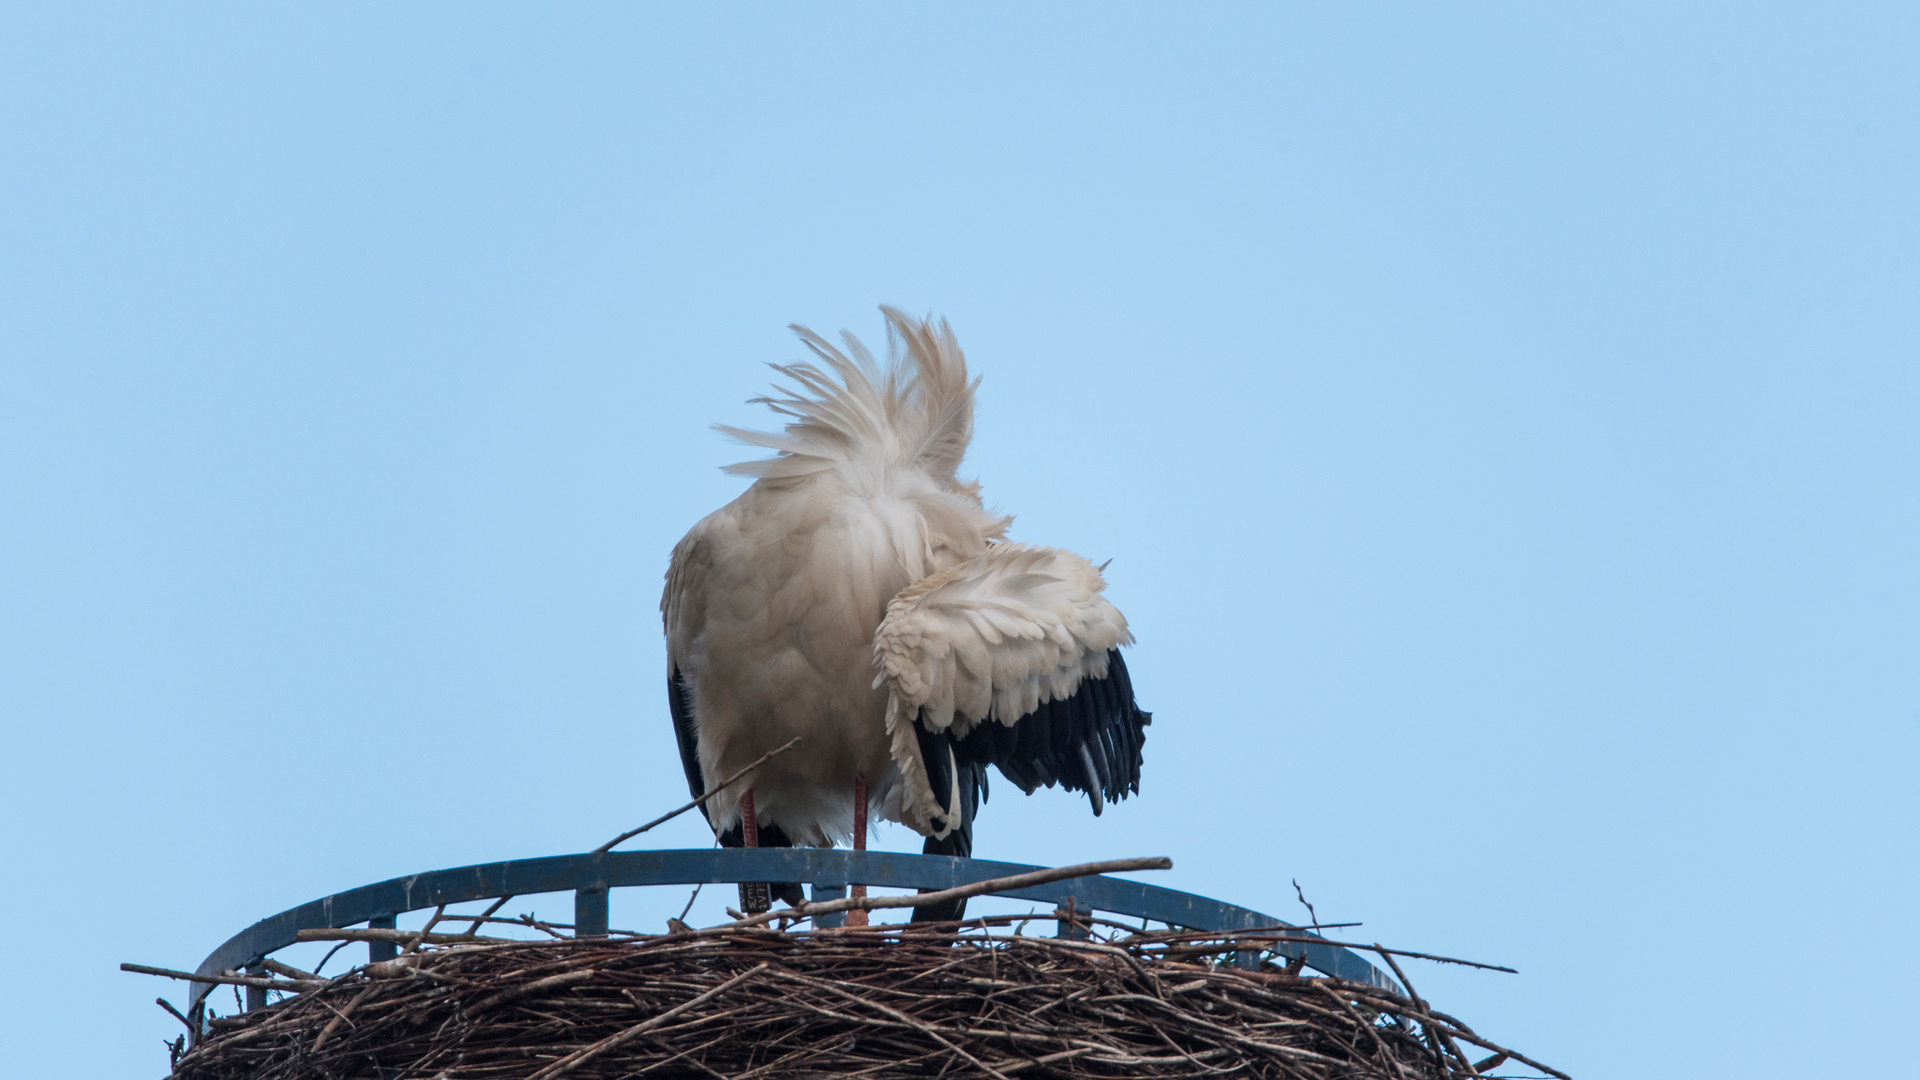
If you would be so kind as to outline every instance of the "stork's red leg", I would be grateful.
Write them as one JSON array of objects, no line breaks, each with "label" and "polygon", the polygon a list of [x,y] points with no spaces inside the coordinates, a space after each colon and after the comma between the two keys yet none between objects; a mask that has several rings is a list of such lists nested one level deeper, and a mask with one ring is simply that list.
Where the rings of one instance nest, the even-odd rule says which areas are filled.
[{"label": "stork's red leg", "polygon": [[[854,787],[855,817],[853,828],[853,850],[866,851],[868,815],[868,795],[864,775],[857,774]],[[846,926],[869,926],[868,912],[856,909],[847,913]],[[866,898],[868,888],[863,884],[853,884],[850,889],[850,898]]]},{"label": "stork's red leg", "polygon": [[[742,912],[749,914],[756,914],[769,910],[772,902],[770,884],[765,882],[740,882],[739,887]],[[740,802],[742,847],[751,849],[760,846],[753,793],[749,787],[743,792]]]}]

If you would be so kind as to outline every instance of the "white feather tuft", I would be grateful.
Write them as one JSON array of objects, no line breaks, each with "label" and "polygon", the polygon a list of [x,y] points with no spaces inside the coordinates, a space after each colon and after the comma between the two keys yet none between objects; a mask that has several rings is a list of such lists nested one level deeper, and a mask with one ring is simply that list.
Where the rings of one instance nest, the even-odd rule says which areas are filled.
[{"label": "white feather tuft", "polygon": [[955,478],[971,438],[976,380],[969,382],[965,357],[947,321],[915,320],[895,308],[881,307],[888,323],[889,355],[883,367],[851,332],[843,334],[845,352],[798,324],[792,328],[828,371],[810,362],[770,365],[795,384],[752,400],[793,419],[781,433],[756,432],[720,424],[717,429],[739,441],[777,451],[776,457],[725,466],[727,473],[764,478],[796,478],[832,469],[882,476],[889,467],[921,470],[957,489],[970,488]]}]

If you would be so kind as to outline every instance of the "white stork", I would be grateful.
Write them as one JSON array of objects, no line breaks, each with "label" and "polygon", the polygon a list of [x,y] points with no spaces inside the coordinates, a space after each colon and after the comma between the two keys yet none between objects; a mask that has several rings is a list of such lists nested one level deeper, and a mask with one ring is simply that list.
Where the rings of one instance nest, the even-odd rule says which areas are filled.
[{"label": "white stork", "polygon": [[[884,367],[849,333],[845,353],[803,327],[792,328],[821,362],[771,366],[798,385],[755,400],[792,419],[781,434],[719,429],[778,456],[726,467],[756,480],[741,496],[697,523],[673,550],[662,605],[667,644],[669,702],[689,787],[699,798],[709,778],[726,777],[798,735],[803,740],[703,806],[724,846],[863,846],[871,818],[902,822],[927,837],[926,853],[969,856],[974,812],[986,795],[986,766],[993,765],[1024,792],[1055,784],[1088,794],[1093,812],[1137,789],[1147,714],[1138,709],[1118,647],[1134,641],[1120,612],[1104,598],[1100,569],[1064,550],[1004,542],[1010,519],[986,511],[973,484],[955,476],[971,439],[974,389],[952,329],[884,308],[891,348]],[[764,912],[773,897],[799,902],[798,883],[742,884],[742,909]],[[915,910],[916,920],[959,918],[962,904]]]}]

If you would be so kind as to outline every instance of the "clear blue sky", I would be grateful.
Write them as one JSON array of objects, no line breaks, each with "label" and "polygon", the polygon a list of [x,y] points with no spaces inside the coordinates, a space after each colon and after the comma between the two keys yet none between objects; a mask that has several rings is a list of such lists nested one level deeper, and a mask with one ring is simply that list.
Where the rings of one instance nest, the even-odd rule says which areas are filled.
[{"label": "clear blue sky", "polygon": [[[1920,783],[1920,17],[1911,5],[867,5],[57,5],[11,7],[0,43],[0,845],[11,1076],[159,1076],[175,1025],[151,1001],[176,986],[115,971],[122,959],[185,967],[251,920],[325,893],[414,870],[583,849],[684,797],[666,714],[657,597],[670,544],[742,485],[716,468],[744,456],[707,425],[763,423],[764,363],[800,357],[785,323],[880,336],[878,302],[950,317],[984,382],[971,471],[1024,538],[1101,559],[1140,640],[1130,659],[1152,726],[1142,796],[1094,820],[1078,800],[998,786],[978,829],[980,854],[1037,863],[1167,853],[1162,883],[1296,916],[1290,881],[1369,939],[1516,965],[1519,977],[1420,967],[1409,973],[1443,1007],[1583,1078],[1895,1076],[1912,1067]],[[659,845],[705,844],[698,821],[681,820]]]}]

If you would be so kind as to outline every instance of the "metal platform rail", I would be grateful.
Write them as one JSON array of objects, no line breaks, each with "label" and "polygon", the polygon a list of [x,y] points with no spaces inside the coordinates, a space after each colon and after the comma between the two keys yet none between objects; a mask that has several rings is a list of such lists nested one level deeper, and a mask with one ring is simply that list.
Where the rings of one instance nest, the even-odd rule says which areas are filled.
[{"label": "metal platform rail", "polygon": [[[476,865],[412,875],[333,894],[264,919],[229,939],[199,964],[196,974],[215,975],[238,970],[261,974],[267,956],[296,942],[297,931],[365,925],[392,929],[399,914],[472,901],[570,891],[574,892],[576,937],[605,936],[608,926],[610,888],[752,881],[798,881],[810,884],[810,900],[841,899],[850,883],[897,889],[945,889],[1042,869],[1024,864],[904,853],[807,848],[733,848],[586,853]],[[989,894],[1044,903],[1052,910],[1099,911],[1203,932],[1294,926],[1264,913],[1184,892],[1105,876],[1085,876]],[[1273,950],[1322,973],[1399,992],[1399,984],[1355,952],[1330,944],[1277,942]],[[369,962],[393,958],[398,947],[388,942],[369,943]],[[194,1016],[213,984],[194,983],[188,1013]],[[248,988],[247,1009],[265,1006],[265,990]],[[818,929],[843,925],[844,914],[816,917]],[[1258,953],[1243,953],[1242,965],[1257,963]]]}]

